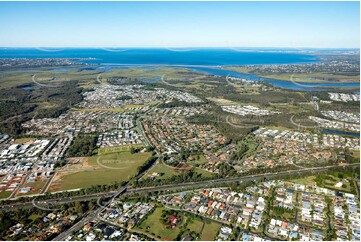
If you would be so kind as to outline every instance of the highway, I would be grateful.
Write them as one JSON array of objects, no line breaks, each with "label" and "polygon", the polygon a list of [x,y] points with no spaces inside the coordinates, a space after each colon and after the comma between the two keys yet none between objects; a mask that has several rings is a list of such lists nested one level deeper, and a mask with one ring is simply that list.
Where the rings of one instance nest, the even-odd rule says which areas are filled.
[{"label": "highway", "polygon": [[[238,177],[226,178],[211,180],[195,182],[175,184],[166,185],[153,187],[133,188],[123,187],[119,192],[115,191],[100,193],[84,195],[76,196],[72,197],[62,198],[49,199],[45,201],[37,202],[38,206],[42,202],[54,204],[59,204],[71,202],[76,201],[81,201],[95,199],[103,197],[112,197],[116,194],[120,195],[120,193],[132,193],[147,192],[179,188],[196,187],[194,186],[203,187],[210,187],[217,183],[232,182],[252,180],[262,178],[271,178],[273,177],[278,178],[279,176],[298,173],[299,174],[307,172],[314,172],[323,171],[334,168],[339,167],[356,167],[361,165],[358,163],[356,164],[350,164],[330,166],[323,167],[309,168],[294,170],[285,171],[273,173],[268,173],[253,175]],[[32,201],[28,202],[22,203],[15,203],[8,205],[4,205],[0,207],[1,210],[7,210],[19,208],[28,208],[34,206]]]}]

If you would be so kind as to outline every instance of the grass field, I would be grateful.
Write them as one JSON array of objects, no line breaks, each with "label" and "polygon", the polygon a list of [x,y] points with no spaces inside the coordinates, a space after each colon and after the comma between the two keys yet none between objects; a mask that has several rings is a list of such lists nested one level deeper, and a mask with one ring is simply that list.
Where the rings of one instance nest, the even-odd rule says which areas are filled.
[{"label": "grass field", "polygon": [[[294,82],[298,82],[319,83],[327,83],[329,78],[333,78],[337,80],[337,82],[359,82],[360,80],[360,76],[336,75],[338,74],[317,73],[307,74],[296,74],[298,73],[294,74],[292,79]],[[286,81],[291,81],[291,76],[288,74],[271,74],[267,75],[259,75],[266,78],[275,79]]]},{"label": "grass field", "polygon": [[203,241],[214,241],[215,237],[216,237],[219,230],[221,226],[220,224],[213,222],[207,221],[205,224],[200,240]]},{"label": "grass field", "polygon": [[296,183],[299,184],[310,185],[314,185],[317,183],[314,180],[315,176],[306,176],[306,177],[295,179],[290,180],[290,182]]},{"label": "grass field", "polygon": [[177,237],[180,232],[179,225],[174,228],[167,228],[163,223],[162,225],[161,219],[162,211],[167,209],[159,207],[155,209],[153,213],[148,216],[149,217],[136,227],[140,229],[141,230],[146,231],[156,236],[161,238],[163,240],[166,238],[172,240],[176,240]]},{"label": "grass field", "polygon": [[123,106],[122,107],[122,108],[127,109],[138,108],[142,108],[148,106],[148,104],[127,104]]},{"label": "grass field", "polygon": [[199,74],[192,73],[192,72],[185,68],[162,67],[161,67],[156,67],[158,68],[131,68],[117,69],[102,74],[102,78],[105,78],[113,76],[138,77],[136,78],[143,79],[147,79],[157,77],[161,77],[161,76],[165,75],[165,79],[177,79],[187,77],[199,76]]},{"label": "grass field", "polygon": [[61,71],[49,70],[38,68],[36,70],[32,69],[26,70],[28,71],[3,72],[0,78],[0,88],[9,88],[27,84],[32,85],[39,85],[33,81],[33,75],[36,74],[36,82],[43,84],[49,84],[56,85],[62,82],[66,81],[77,80],[82,82],[85,81],[95,81],[98,74],[102,73],[101,71],[93,70],[85,70],[79,71],[79,69],[76,69],[68,71]]},{"label": "grass field", "polygon": [[155,172],[159,174],[163,174],[162,176],[158,176],[157,179],[163,179],[171,177],[180,173],[176,171],[177,170],[168,167],[161,163],[158,163],[148,171],[147,175],[144,177],[148,178],[149,177]]},{"label": "grass field", "polygon": [[69,173],[70,172],[58,172],[62,174],[57,174],[59,177],[51,184],[50,191],[54,191],[67,190],[81,188],[88,188],[94,185],[103,185],[110,184],[117,182],[125,181],[136,174],[137,168],[141,165],[151,156],[150,152],[131,154],[128,150],[123,152],[117,152],[94,156],[90,157],[86,165],[85,169]]},{"label": "grass field", "polygon": [[202,174],[202,177],[212,177],[213,175],[213,173],[211,172],[209,172],[205,170],[199,168],[195,168],[196,173]]},{"label": "grass field", "polygon": [[205,155],[199,155],[199,160],[196,154],[194,157],[193,155],[194,160],[193,160],[188,163],[192,165],[199,164],[204,164],[208,162],[204,156]]},{"label": "grass field", "polygon": [[188,222],[187,228],[190,230],[200,234],[202,232],[203,222],[200,218],[196,217],[191,220],[193,221]]},{"label": "grass field", "polygon": [[[347,192],[353,192],[352,175],[348,173],[338,172],[330,172],[327,174],[321,174],[316,177],[317,176],[308,176],[301,178],[289,180],[292,182],[300,184],[309,185],[316,185],[322,187],[328,188],[333,190],[337,190]],[[336,187],[335,185],[340,182],[342,182],[343,186],[344,187]]]},{"label": "grass field", "polygon": [[[330,73],[325,73],[320,72],[316,73],[311,73],[307,74],[299,73],[295,73],[293,76],[293,81],[298,82],[320,83],[331,82],[327,80],[330,78],[335,79],[339,82],[359,82],[360,80],[360,76],[358,75],[346,75]],[[291,75],[287,73],[264,74],[258,73],[252,73],[262,77],[287,81],[291,81]],[[231,70],[244,73],[251,73],[251,71],[246,67],[240,67],[232,66],[230,67],[226,67],[225,69]]]},{"label": "grass field", "polygon": [[3,191],[1,192],[0,193],[0,199],[4,199],[9,197],[12,193],[13,192]]},{"label": "grass field", "polygon": [[[159,179],[164,179],[172,177],[172,176],[181,174],[184,170],[179,170],[171,168],[161,163],[159,163],[150,169],[145,177],[146,178],[150,177],[154,172],[158,173],[160,175],[156,178]],[[195,167],[195,172],[201,174],[202,174],[203,177],[210,177],[214,174],[212,173]]]}]

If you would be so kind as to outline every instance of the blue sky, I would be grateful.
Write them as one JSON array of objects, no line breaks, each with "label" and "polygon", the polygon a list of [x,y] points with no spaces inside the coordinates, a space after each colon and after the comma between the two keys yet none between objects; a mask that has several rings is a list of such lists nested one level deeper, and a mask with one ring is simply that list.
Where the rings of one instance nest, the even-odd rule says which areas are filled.
[{"label": "blue sky", "polygon": [[5,47],[183,47],[187,46],[208,47],[227,47],[231,46],[254,47],[272,47],[359,48],[360,24],[360,7],[359,2],[0,2],[0,46]]}]

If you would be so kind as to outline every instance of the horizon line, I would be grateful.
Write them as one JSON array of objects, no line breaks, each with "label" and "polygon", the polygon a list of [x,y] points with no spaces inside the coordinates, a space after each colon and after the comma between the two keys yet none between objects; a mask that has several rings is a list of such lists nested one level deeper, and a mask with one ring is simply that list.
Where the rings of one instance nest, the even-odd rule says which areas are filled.
[{"label": "horizon line", "polygon": [[248,49],[246,48],[253,49],[266,49],[264,48],[273,49],[282,49],[280,48],[289,49],[335,49],[340,50],[344,49],[360,50],[360,47],[288,47],[282,46],[275,47],[265,46],[254,47],[248,46],[184,46],[180,47],[176,46],[166,46],[168,47],[160,46],[80,46],[25,46],[0,46],[0,48],[4,49],[6,48],[10,49],[23,48],[33,49],[44,48],[54,49],[58,48],[71,49],[77,48],[80,49],[89,48],[93,49],[110,48],[116,49],[120,48],[137,49],[168,49],[172,48],[181,49],[191,48],[196,49],[203,49],[207,48],[222,49],[239,48]]}]

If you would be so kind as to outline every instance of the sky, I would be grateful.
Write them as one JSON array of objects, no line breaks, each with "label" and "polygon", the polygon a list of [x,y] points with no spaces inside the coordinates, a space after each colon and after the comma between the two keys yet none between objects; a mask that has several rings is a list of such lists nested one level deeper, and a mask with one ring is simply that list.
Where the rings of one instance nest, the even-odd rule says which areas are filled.
[{"label": "sky", "polygon": [[233,46],[242,47],[284,47],[299,48],[303,47],[324,48],[359,48],[360,40],[360,2],[0,2],[0,47],[7,47],[229,47]]}]

